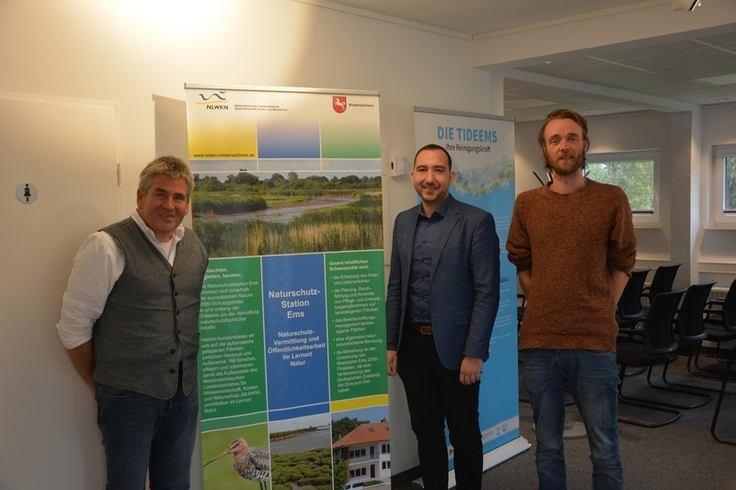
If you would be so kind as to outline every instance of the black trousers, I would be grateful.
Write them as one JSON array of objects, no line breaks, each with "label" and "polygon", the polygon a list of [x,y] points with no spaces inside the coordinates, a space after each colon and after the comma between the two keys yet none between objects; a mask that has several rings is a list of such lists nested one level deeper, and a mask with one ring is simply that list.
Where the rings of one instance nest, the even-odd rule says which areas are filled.
[{"label": "black trousers", "polygon": [[457,490],[480,490],[482,486],[483,456],[478,407],[479,403],[479,383],[467,386],[460,384],[459,372],[446,369],[438,358],[433,336],[406,329],[398,356],[398,373],[404,385],[410,414],[411,426],[418,440],[418,452],[425,490],[448,490],[448,450],[445,437],[445,420],[449,431],[449,438],[454,451],[454,465]]}]

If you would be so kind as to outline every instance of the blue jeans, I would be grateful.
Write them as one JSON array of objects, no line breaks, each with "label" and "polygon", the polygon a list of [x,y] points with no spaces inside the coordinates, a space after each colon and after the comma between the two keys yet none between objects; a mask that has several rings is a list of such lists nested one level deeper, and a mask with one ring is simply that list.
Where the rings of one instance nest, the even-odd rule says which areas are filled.
[{"label": "blue jeans", "polygon": [[540,489],[561,490],[567,489],[563,441],[566,390],[568,385],[586,428],[593,467],[593,488],[597,490],[623,489],[623,468],[618,445],[618,378],[615,353],[579,350],[529,349],[520,352],[522,387],[527,391],[532,406],[537,438],[536,461]]},{"label": "blue jeans", "polygon": [[107,490],[144,490],[148,470],[151,490],[185,490],[190,488],[190,468],[197,428],[199,403],[197,386],[185,397],[180,388],[172,398],[164,400],[140,393],[99,384],[95,385],[98,408],[98,425],[102,433],[107,463]]}]

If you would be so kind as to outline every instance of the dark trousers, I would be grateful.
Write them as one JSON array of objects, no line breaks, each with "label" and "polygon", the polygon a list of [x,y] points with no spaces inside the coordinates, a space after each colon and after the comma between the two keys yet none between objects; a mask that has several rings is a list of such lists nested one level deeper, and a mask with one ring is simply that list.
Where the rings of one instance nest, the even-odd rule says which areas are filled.
[{"label": "dark trousers", "polygon": [[398,357],[398,373],[405,387],[412,429],[418,440],[418,452],[425,490],[448,490],[448,450],[445,437],[445,420],[449,431],[449,438],[454,451],[454,464],[457,490],[480,490],[482,486],[483,456],[478,407],[479,403],[479,382],[465,387],[459,380],[459,371],[448,370],[441,364],[436,351],[433,336],[406,329]]},{"label": "dark trousers", "polygon": [[180,387],[172,398],[163,400],[144,394],[96,383],[96,395],[98,406],[98,425],[101,431],[107,464],[107,490],[144,490],[148,472],[151,490],[185,490],[190,488],[190,468],[197,430],[199,402],[198,389],[196,385],[188,395],[183,394]]}]

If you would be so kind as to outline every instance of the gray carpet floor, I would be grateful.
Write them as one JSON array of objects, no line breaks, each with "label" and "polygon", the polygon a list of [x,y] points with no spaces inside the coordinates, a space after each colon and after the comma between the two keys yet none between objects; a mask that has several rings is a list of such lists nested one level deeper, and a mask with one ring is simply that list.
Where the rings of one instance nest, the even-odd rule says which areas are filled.
[{"label": "gray carpet floor", "polygon": [[[624,468],[625,487],[629,490],[736,490],[736,446],[719,443],[711,437],[710,428],[718,393],[712,393],[713,400],[701,407],[683,411],[680,419],[668,425],[657,428],[645,428],[624,423],[619,423],[619,439]],[[530,449],[488,470],[483,477],[483,490],[536,490],[538,485],[534,457],[536,444],[532,421],[532,410],[528,403],[520,402],[520,433],[531,445]],[[592,489],[591,467],[587,438],[565,439],[565,452],[569,490]],[[623,387],[625,395],[648,397],[680,403],[693,403],[698,401],[689,395],[654,390],[647,385],[646,374],[626,377]],[[719,434],[736,440],[736,393],[726,394],[719,421]],[[691,377],[686,370],[686,357],[681,357],[671,364],[667,380],[691,384],[720,388],[720,382]],[[620,405],[620,415],[650,421],[661,420],[662,414],[631,406]],[[567,407],[568,420],[581,421],[574,404]],[[662,367],[654,367],[652,379],[655,383],[661,379]],[[707,357],[702,359],[702,365],[713,364],[715,360]],[[729,391],[736,392],[736,380],[729,384]],[[402,487],[401,490],[418,487],[414,485]]]}]

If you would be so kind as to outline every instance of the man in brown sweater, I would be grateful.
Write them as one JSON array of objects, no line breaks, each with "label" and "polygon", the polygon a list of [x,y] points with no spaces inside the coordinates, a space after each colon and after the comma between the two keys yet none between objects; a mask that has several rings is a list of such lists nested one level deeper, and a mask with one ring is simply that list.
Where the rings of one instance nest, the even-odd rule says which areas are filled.
[{"label": "man in brown sweater", "polygon": [[521,193],[516,200],[507,243],[508,259],[517,266],[520,286],[528,299],[520,333],[521,382],[531,401],[537,437],[536,463],[540,489],[566,489],[566,475],[563,444],[566,388],[570,389],[586,428],[593,465],[593,488],[598,489],[623,489],[623,469],[618,447],[616,343],[618,328],[615,319],[616,305],[635,263],[636,243],[630,208],[626,194],[618,187],[591,181],[584,176],[585,154],[589,146],[586,119],[573,111],[562,109],[549,114],[540,130],[538,139],[551,180],[547,186]]}]

